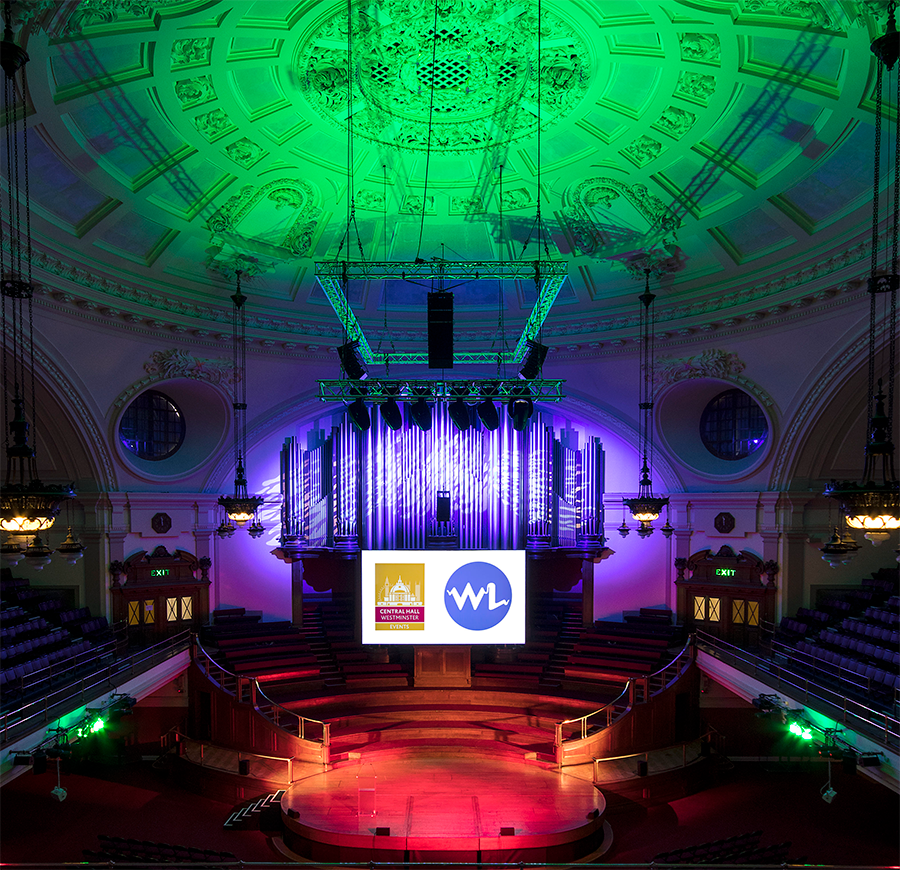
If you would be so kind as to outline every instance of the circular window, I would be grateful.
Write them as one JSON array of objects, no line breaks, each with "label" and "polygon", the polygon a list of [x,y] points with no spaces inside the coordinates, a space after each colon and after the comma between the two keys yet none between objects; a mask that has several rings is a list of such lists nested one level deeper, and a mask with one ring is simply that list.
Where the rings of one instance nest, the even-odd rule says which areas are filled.
[{"label": "circular window", "polygon": [[710,453],[723,460],[734,461],[744,459],[763,447],[768,435],[767,421],[760,406],[746,393],[738,389],[730,389],[714,397],[706,406],[702,413],[700,423],[700,435],[703,444]]},{"label": "circular window", "polygon": [[125,449],[142,459],[156,461],[166,459],[178,451],[184,441],[185,435],[185,422],[181,411],[172,399],[160,392],[153,390],[147,390],[137,397],[124,412],[119,425],[119,438]]}]

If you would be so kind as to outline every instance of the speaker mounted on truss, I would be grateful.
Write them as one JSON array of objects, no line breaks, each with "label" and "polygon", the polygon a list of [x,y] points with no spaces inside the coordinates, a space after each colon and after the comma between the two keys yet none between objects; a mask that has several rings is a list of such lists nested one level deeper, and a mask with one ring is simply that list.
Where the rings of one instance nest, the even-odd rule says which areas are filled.
[{"label": "speaker mounted on truss", "polygon": [[453,369],[453,294],[445,291],[428,292],[428,369]]}]

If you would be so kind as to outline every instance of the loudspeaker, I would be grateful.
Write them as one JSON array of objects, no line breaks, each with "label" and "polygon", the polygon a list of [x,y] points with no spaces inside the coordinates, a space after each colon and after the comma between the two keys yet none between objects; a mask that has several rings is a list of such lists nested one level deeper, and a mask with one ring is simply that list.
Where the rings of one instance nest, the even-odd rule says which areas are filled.
[{"label": "loudspeaker", "polygon": [[842,762],[843,774],[852,775],[856,773],[857,763],[857,757],[855,753],[849,752],[842,756]]},{"label": "loudspeaker", "polygon": [[706,757],[710,756],[711,750],[711,746],[709,741],[705,739],[701,739],[700,744],[700,757]]},{"label": "loudspeaker", "polygon": [[368,376],[364,362],[358,349],[359,341],[352,341],[338,347],[338,355],[342,369],[351,380],[365,380]]},{"label": "loudspeaker", "polygon": [[445,523],[451,521],[451,512],[450,497],[449,493],[438,493],[437,497],[436,512],[436,521]]},{"label": "loudspeaker", "polygon": [[648,775],[648,762],[645,760],[638,760],[637,765],[636,772],[638,777],[643,777]]},{"label": "loudspeaker", "polygon": [[288,808],[287,813],[288,817],[294,819],[299,818],[300,815],[298,810],[292,808]]},{"label": "loudspeaker", "polygon": [[375,836],[390,836],[390,827],[375,827]]},{"label": "loudspeaker", "polygon": [[250,772],[250,763],[248,759],[240,759],[238,765],[238,771],[240,775],[244,776],[248,776]]},{"label": "loudspeaker", "polygon": [[446,369],[453,368],[453,294],[448,292],[435,292],[428,294],[428,368],[433,369]]},{"label": "loudspeaker", "polygon": [[515,827],[500,827],[500,836],[515,836]]}]

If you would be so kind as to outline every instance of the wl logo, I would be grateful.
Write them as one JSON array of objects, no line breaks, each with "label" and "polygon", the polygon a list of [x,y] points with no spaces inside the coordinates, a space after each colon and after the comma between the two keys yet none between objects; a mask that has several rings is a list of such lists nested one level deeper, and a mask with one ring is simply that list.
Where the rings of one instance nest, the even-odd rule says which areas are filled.
[{"label": "wl logo", "polygon": [[512,598],[511,586],[505,574],[497,567],[489,563],[473,562],[460,567],[451,576],[446,585],[445,605],[449,615],[458,625],[470,630],[479,631],[491,628],[500,623],[508,613]]}]

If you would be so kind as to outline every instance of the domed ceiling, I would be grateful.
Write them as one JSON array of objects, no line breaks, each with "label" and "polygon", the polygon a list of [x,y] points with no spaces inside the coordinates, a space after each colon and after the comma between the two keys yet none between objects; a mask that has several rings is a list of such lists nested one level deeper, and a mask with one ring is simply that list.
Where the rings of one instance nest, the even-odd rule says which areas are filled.
[{"label": "domed ceiling", "polygon": [[[62,3],[43,1],[20,7],[17,37],[28,49],[29,152],[38,278],[105,316],[207,335],[227,331],[233,270],[245,271],[252,335],[297,350],[341,343],[341,324],[315,275],[316,264],[350,260],[409,262],[555,260],[569,272],[544,323],[543,340],[550,346],[589,349],[633,331],[645,269],[651,267],[661,332],[676,335],[764,319],[795,305],[815,305],[867,271],[870,230],[874,75],[869,44],[885,27],[884,3],[769,0],[662,2],[543,0],[394,0],[349,3],[339,3],[281,0],[90,0]],[[535,281],[480,279],[455,285],[457,349],[494,347],[501,327],[514,341],[536,304]],[[348,302],[372,346],[422,347],[427,291],[434,281],[351,280]]]}]

